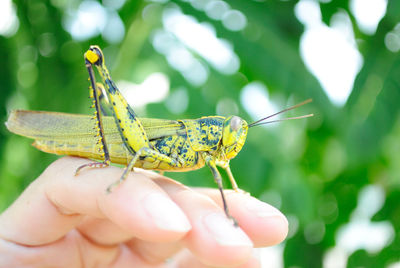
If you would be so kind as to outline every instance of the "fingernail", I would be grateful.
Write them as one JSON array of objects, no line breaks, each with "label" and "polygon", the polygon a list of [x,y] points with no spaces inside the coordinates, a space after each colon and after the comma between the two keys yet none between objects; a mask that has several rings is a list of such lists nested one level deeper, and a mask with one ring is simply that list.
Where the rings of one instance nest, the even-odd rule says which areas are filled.
[{"label": "fingernail", "polygon": [[144,202],[144,206],[147,212],[151,217],[159,228],[166,230],[181,232],[186,232],[191,229],[191,225],[185,215],[179,207],[172,201],[168,198],[161,194],[153,193],[145,197]]},{"label": "fingernail", "polygon": [[246,201],[245,206],[249,211],[255,214],[259,217],[263,218],[270,217],[278,216],[282,217],[286,219],[286,218],[279,210],[272,206],[266,203],[262,202],[257,199],[253,198],[250,198],[250,199]]},{"label": "fingernail", "polygon": [[231,221],[227,218],[225,214],[219,213],[212,213],[207,215],[203,219],[204,223],[207,229],[220,245],[227,246],[253,246],[252,242],[244,232],[239,228],[234,226]]}]

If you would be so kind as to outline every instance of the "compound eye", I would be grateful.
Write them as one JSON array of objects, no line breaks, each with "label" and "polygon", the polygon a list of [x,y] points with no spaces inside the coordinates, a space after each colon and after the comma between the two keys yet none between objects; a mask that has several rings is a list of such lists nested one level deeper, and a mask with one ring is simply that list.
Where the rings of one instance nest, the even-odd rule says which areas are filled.
[{"label": "compound eye", "polygon": [[230,123],[230,126],[233,131],[235,131],[239,130],[239,129],[241,126],[242,122],[241,122],[242,120],[238,117],[237,116],[233,116]]}]

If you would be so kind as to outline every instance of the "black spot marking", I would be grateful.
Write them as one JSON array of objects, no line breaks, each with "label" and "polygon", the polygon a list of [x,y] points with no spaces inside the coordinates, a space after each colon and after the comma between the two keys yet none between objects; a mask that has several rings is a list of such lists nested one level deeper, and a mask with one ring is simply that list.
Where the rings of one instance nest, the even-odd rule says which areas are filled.
[{"label": "black spot marking", "polygon": [[109,94],[115,94],[117,90],[117,89],[113,81],[108,78],[106,78],[105,81],[106,84],[109,92],[111,93]]},{"label": "black spot marking", "polygon": [[158,139],[155,144],[154,146],[157,151],[165,155],[167,155],[169,156],[171,152],[171,148],[167,145],[167,141],[164,137],[164,139]]}]

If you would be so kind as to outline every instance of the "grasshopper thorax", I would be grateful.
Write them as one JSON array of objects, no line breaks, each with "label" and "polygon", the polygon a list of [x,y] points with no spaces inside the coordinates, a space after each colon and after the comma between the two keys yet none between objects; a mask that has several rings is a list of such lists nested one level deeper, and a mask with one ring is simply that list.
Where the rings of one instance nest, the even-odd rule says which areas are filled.
[{"label": "grasshopper thorax", "polygon": [[239,153],[245,142],[247,134],[248,129],[248,125],[246,121],[237,116],[231,116],[226,118],[223,124],[223,130],[222,141],[223,149],[227,159],[231,159],[235,157]]}]

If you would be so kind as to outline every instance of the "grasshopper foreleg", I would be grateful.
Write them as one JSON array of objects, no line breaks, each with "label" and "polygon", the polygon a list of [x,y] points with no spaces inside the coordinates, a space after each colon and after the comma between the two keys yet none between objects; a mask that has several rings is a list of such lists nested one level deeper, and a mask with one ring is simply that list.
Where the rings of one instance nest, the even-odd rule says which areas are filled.
[{"label": "grasshopper foreleg", "polygon": [[223,204],[224,211],[227,217],[233,221],[233,223],[236,227],[238,226],[237,222],[234,218],[229,212],[229,210],[224,193],[223,188],[222,182],[222,178],[217,168],[214,160],[209,156],[207,157],[206,158],[206,163],[209,167],[213,175],[214,179],[218,186],[221,196]]},{"label": "grasshopper foreleg", "polygon": [[231,182],[232,187],[234,190],[234,191],[238,192],[241,190],[238,187],[236,182],[230,169],[230,168],[229,164],[225,169],[229,178]]},{"label": "grasshopper foreleg", "polygon": [[224,167],[225,170],[228,176],[231,183],[232,187],[235,192],[240,193],[249,194],[249,193],[239,188],[236,182],[230,169],[229,163],[226,167]]}]

